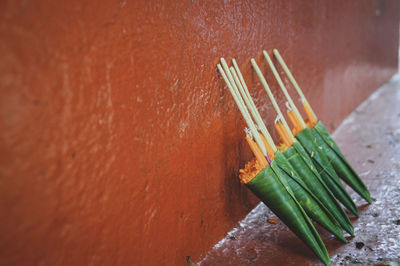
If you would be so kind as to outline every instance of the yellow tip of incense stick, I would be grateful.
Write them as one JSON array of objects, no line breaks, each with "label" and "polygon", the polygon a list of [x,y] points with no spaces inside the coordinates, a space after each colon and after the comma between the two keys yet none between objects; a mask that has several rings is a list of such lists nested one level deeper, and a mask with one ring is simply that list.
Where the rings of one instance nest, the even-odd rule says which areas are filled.
[{"label": "yellow tip of incense stick", "polygon": [[288,116],[291,123],[292,123],[293,127],[292,131],[293,135],[297,135],[297,133],[298,133],[304,129],[295,113],[294,110],[289,110],[287,113]]},{"label": "yellow tip of incense stick", "polygon": [[250,148],[257,159],[257,161],[261,163],[262,166],[266,167],[268,164],[267,160],[266,159],[263,155],[256,142],[254,142],[252,138],[247,134],[246,135],[246,141],[247,141]]},{"label": "yellow tip of incense stick", "polygon": [[313,128],[317,123],[318,122],[316,117],[314,115],[309,105],[306,101],[303,101],[303,107],[307,116],[310,128]]},{"label": "yellow tip of incense stick", "polygon": [[275,150],[271,147],[266,139],[263,134],[260,134],[260,136],[267,150],[267,153],[271,161],[274,160],[274,155],[276,151],[277,150]]},{"label": "yellow tip of incense stick", "polygon": [[293,145],[293,142],[289,136],[289,135],[286,129],[281,121],[282,120],[277,120],[274,124],[277,131],[285,146],[290,147]]}]

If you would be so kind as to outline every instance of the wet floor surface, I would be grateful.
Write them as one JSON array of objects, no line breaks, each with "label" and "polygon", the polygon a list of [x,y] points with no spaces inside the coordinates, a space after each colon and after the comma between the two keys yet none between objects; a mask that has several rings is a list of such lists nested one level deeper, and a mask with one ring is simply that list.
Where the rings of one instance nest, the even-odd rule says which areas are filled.
[{"label": "wet floor surface", "polygon": [[[316,226],[327,247],[333,265],[400,265],[400,77],[398,75],[382,87],[352,113],[342,124],[333,135],[345,156],[367,185],[371,193],[372,204],[368,205],[362,198],[348,187],[347,188],[359,209],[361,217],[350,216],[355,230],[355,237],[346,236],[350,243],[345,244],[337,240],[328,232],[320,227]],[[211,250],[205,255],[198,265],[322,265],[313,253],[263,204],[259,204],[255,209],[230,232]],[[273,224],[275,218],[277,223]]]}]

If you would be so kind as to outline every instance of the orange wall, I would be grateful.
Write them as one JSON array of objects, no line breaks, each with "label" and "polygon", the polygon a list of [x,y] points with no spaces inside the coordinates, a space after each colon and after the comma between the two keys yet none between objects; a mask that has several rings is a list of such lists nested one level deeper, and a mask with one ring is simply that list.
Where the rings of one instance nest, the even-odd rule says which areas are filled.
[{"label": "orange wall", "polygon": [[[238,169],[252,156],[243,138],[244,122],[216,69],[219,57],[237,58],[268,125],[274,120],[274,113],[249,64],[249,59],[255,56],[264,70],[268,69],[260,56],[263,49],[279,48],[320,117],[332,129],[364,99],[396,71],[400,8],[398,1],[256,1],[252,0],[234,1],[105,1],[32,1],[6,0],[0,2],[0,211],[0,265],[153,265],[184,264],[186,255],[196,260],[225,235],[227,231],[258,202],[237,180]],[[283,96],[278,94],[279,102],[283,103]]]}]

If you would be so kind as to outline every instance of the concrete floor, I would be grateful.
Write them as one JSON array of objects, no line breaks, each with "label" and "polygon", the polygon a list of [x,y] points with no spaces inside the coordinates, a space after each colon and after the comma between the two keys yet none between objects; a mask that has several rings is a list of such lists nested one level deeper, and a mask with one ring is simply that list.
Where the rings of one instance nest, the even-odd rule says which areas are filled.
[{"label": "concrete floor", "polygon": [[[322,237],[331,256],[332,265],[400,265],[400,76],[396,75],[391,80],[372,95],[349,116],[336,131],[333,135],[342,151],[369,188],[373,201],[370,206],[348,187],[347,188],[360,211],[360,218],[352,217],[356,237],[347,236],[348,244],[341,243],[321,227],[316,226]],[[314,254],[263,204],[259,204],[255,209],[230,232],[211,250],[204,257],[198,265],[317,265],[321,264]],[[267,223],[270,218],[277,218],[277,224]]]}]

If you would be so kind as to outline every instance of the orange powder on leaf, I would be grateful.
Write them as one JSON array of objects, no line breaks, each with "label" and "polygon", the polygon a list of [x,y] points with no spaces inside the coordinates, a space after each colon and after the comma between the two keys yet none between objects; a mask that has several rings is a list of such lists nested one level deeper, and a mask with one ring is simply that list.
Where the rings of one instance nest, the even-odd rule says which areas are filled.
[{"label": "orange powder on leaf", "polygon": [[240,169],[239,172],[239,178],[241,182],[242,183],[246,184],[252,180],[259,172],[265,168],[262,164],[258,162],[256,158],[253,158],[252,160],[246,163],[244,169]]}]

